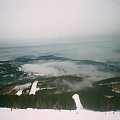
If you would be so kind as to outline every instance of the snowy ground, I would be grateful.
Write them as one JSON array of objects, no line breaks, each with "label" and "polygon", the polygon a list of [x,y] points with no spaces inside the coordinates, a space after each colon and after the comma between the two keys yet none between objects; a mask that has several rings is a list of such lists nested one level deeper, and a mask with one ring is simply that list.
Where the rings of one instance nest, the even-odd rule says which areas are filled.
[{"label": "snowy ground", "polygon": [[120,120],[120,112],[97,112],[86,110],[82,110],[82,109],[77,111],[75,110],[70,111],[68,110],[51,110],[45,109],[47,110],[43,109],[38,110],[36,109],[13,109],[12,112],[10,108],[0,108],[0,119],[3,120]]}]

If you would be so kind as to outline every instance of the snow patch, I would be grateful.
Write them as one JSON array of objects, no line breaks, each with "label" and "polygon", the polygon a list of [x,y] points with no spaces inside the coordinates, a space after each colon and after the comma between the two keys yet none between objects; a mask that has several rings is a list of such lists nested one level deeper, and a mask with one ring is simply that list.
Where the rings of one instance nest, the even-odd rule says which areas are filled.
[{"label": "snow patch", "polygon": [[20,67],[17,69],[20,71],[22,71],[22,68]]},{"label": "snow patch", "polygon": [[29,95],[35,95],[36,91],[40,90],[38,89],[40,88],[37,88],[37,85],[38,81],[34,81],[36,82],[33,82]]},{"label": "snow patch", "polygon": [[83,108],[83,107],[80,101],[79,96],[78,94],[75,94],[71,97],[74,99],[76,106],[77,111],[78,110]]},{"label": "snow patch", "polygon": [[27,83],[23,85],[18,85],[13,88],[16,90],[23,90],[30,87],[32,83]]},{"label": "snow patch", "polygon": [[22,94],[22,90],[20,90],[15,94],[19,96]]},{"label": "snow patch", "polygon": [[39,88],[39,90],[51,90],[55,88],[56,87],[50,87],[46,88]]},{"label": "snow patch", "polygon": [[29,90],[27,90],[26,93],[29,93]]},{"label": "snow patch", "polygon": [[113,98],[115,96],[104,96],[107,98]]},{"label": "snow patch", "polygon": [[118,90],[112,89],[113,92],[120,94],[120,90]]}]

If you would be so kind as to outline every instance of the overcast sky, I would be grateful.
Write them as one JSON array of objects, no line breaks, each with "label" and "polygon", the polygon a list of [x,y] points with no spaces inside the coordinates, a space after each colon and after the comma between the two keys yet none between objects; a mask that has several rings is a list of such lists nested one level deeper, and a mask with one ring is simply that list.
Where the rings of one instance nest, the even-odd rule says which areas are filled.
[{"label": "overcast sky", "polygon": [[50,42],[60,40],[68,41],[73,38],[78,38],[78,40],[81,40],[86,37],[89,38],[89,37],[104,36],[118,36],[120,33],[120,0],[0,0],[0,42],[5,41],[10,42],[14,41],[19,42],[26,42],[30,41],[41,42]]}]

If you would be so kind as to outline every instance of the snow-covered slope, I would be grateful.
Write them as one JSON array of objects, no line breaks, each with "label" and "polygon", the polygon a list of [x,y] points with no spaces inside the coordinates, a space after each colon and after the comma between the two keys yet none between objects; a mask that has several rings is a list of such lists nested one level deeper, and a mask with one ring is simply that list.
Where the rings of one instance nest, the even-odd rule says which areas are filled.
[{"label": "snow-covered slope", "polygon": [[120,112],[112,112],[114,111],[108,112],[96,112],[82,109],[78,111],[74,110],[71,111],[67,110],[51,110],[45,109],[47,110],[43,109],[38,110],[36,109],[13,109],[12,112],[10,108],[0,108],[0,115],[1,120],[120,120]]}]

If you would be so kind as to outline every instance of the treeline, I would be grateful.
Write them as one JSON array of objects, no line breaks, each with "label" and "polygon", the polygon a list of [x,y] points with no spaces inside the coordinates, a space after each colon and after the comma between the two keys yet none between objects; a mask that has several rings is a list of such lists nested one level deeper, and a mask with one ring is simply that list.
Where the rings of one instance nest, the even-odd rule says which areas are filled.
[{"label": "treeline", "polygon": [[75,109],[75,105],[73,100],[72,98],[71,100],[72,96],[71,94],[36,94],[35,96],[33,95],[23,95],[19,96],[13,95],[0,95],[0,107],[16,108],[23,108],[23,109],[27,108],[31,108],[46,109],[66,109],[70,110]]}]

